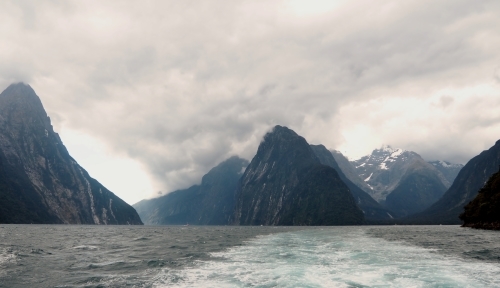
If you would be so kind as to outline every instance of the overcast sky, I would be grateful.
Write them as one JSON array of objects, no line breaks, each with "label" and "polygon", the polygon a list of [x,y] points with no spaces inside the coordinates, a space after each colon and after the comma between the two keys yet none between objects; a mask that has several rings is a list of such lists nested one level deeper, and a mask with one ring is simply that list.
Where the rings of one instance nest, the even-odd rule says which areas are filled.
[{"label": "overcast sky", "polygon": [[196,184],[209,169],[234,154],[251,160],[264,133],[277,124],[288,126],[312,143],[339,150],[351,158],[358,158],[385,144],[417,152],[427,160],[446,160],[456,163],[463,163],[494,144],[500,137],[500,1],[398,1],[107,1],[13,1],[0,1],[0,90],[20,80],[31,85],[39,96],[69,152],[94,177],[130,204],[151,196]]}]

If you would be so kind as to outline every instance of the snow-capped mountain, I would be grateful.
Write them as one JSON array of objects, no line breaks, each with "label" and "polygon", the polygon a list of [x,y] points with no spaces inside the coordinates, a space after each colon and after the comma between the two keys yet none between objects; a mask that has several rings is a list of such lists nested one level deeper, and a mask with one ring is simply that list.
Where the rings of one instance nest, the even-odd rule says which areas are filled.
[{"label": "snow-capped mountain", "polygon": [[418,166],[422,168],[428,169],[434,172],[445,187],[449,187],[451,183],[437,168],[423,160],[420,155],[412,151],[408,151],[398,148],[393,148],[389,146],[385,146],[381,148],[373,150],[371,154],[351,162],[358,174],[371,189],[372,191],[370,194],[374,199],[380,202],[384,201],[389,194],[396,188],[409,169]]}]

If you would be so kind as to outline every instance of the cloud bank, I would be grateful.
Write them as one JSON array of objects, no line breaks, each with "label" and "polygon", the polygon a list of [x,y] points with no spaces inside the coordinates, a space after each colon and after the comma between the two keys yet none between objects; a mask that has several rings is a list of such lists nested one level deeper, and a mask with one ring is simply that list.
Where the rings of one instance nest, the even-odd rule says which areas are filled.
[{"label": "cloud bank", "polygon": [[62,139],[80,133],[104,143],[111,154],[135,161],[153,182],[154,188],[114,191],[130,202],[157,194],[157,190],[170,191],[194,184],[213,166],[232,155],[251,159],[264,133],[276,124],[286,125],[313,143],[340,150],[354,158],[368,153],[374,148],[387,144],[415,151],[428,160],[440,159],[462,163],[491,146],[500,138],[500,30],[500,3],[496,1],[110,1],[5,1],[0,4],[0,34],[3,44],[0,50],[0,89],[20,80],[29,83],[40,97]]}]

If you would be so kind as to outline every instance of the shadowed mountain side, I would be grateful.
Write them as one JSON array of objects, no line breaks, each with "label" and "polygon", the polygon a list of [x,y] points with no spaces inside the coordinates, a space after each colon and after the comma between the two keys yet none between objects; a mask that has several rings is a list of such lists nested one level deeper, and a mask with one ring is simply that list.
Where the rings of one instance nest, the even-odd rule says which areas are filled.
[{"label": "shadowed mountain side", "polygon": [[471,159],[460,171],[452,185],[438,201],[426,210],[413,216],[408,217],[404,222],[410,224],[460,224],[461,222],[458,217],[463,211],[464,206],[477,196],[478,192],[492,175],[497,172],[500,162],[500,141],[497,141],[494,146]]},{"label": "shadowed mountain side", "polygon": [[38,223],[93,224],[143,224],[134,209],[90,176],[69,154],[59,137],[55,132],[39,98],[30,86],[21,83],[11,85],[0,94],[0,223]]},{"label": "shadowed mountain side", "polygon": [[364,191],[347,178],[333,156],[333,155],[325,146],[321,145],[310,145],[313,151],[318,158],[322,164],[332,167],[336,170],[340,178],[346,185],[349,189],[355,200],[357,204],[361,209],[364,212],[365,218],[368,221],[388,220],[393,219],[394,213],[383,207]]},{"label": "shadowed mountain side", "polygon": [[[352,196],[333,168],[324,166],[320,162],[305,139],[286,127],[275,126],[273,130],[265,135],[254,157],[239,182],[236,197],[237,201],[234,216],[234,224],[241,225],[332,225],[362,224],[362,220],[359,216],[360,210],[356,205]],[[341,217],[331,219],[328,217]],[[321,205],[318,201],[324,201]]]},{"label": "shadowed mountain side", "polygon": [[398,217],[403,217],[420,212],[432,205],[445,193],[446,188],[437,175],[425,167],[415,165],[414,167],[410,168],[402,178],[398,185],[387,197],[385,203],[386,207],[395,212]]},{"label": "shadowed mountain side", "polygon": [[359,175],[352,163],[339,151],[335,150],[330,150],[333,157],[338,166],[346,178],[348,179],[358,187],[360,188],[369,195],[373,191],[367,184]]},{"label": "shadowed mountain side", "polygon": [[500,230],[500,171],[492,175],[484,187],[480,190],[475,198],[465,206],[464,211],[460,216],[460,219],[464,221],[463,227],[469,227],[485,229]]},{"label": "shadowed mountain side", "polygon": [[201,198],[200,185],[194,185],[187,189],[177,190],[159,198],[147,199],[141,201],[133,205],[144,223],[147,225],[184,225],[188,223],[197,224],[198,216],[194,211],[198,211],[200,202],[197,198]]},{"label": "shadowed mountain side", "polygon": [[248,161],[234,156],[214,167],[203,177],[200,185],[195,185],[187,189],[179,190],[158,198],[143,200],[133,205],[136,209],[146,225],[165,225],[169,224],[178,225],[190,224],[199,225],[226,225],[234,210],[234,195],[238,181],[241,176],[242,172],[248,164]]},{"label": "shadowed mountain side", "polygon": [[354,199],[339,177],[335,170],[327,166],[317,165],[312,169],[298,185],[291,194],[291,199],[283,204],[281,219],[278,225],[357,225],[363,222],[363,213],[358,209]]}]

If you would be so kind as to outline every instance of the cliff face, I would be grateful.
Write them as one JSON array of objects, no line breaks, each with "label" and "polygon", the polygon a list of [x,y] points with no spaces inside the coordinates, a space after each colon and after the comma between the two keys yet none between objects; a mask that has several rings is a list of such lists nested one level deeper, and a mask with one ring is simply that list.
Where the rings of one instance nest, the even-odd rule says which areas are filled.
[{"label": "cliff face", "polygon": [[198,225],[225,225],[229,224],[229,219],[233,213],[235,200],[234,195],[238,181],[241,176],[243,171],[248,165],[248,161],[237,157],[232,157],[213,168],[202,178],[201,185],[195,185],[187,189],[179,190],[158,198],[141,201],[133,205],[145,223],[151,225],[166,225],[170,224],[179,225],[191,224]]},{"label": "cliff face", "polygon": [[54,223],[77,224],[143,224],[135,210],[91,177],[69,154],[58,135],[53,130],[52,126],[39,98],[30,86],[21,83],[12,85],[0,94],[0,223]]},{"label": "cliff face", "polygon": [[464,207],[464,212],[460,215],[460,219],[464,222],[463,226],[476,228],[487,229],[500,230],[500,171],[491,176],[490,178],[483,188],[479,191],[477,196]]},{"label": "cliff face", "polygon": [[311,145],[311,148],[322,164],[332,167],[336,170],[341,180],[347,185],[357,204],[364,213],[365,219],[369,221],[389,220],[394,218],[395,214],[389,210],[383,207],[378,203],[369,195],[354,183],[344,174],[332,152],[331,152],[322,145]]},{"label": "cliff face", "polygon": [[335,169],[321,164],[305,139],[286,127],[276,126],[273,131],[266,134],[258,149],[257,153],[246,170],[239,182],[236,194],[236,204],[234,218],[234,223],[238,225],[354,225],[363,223],[363,213],[358,207],[348,188],[339,177]]},{"label": "cliff face", "polygon": [[477,156],[473,158],[462,168],[451,186],[441,198],[433,205],[424,211],[414,216],[408,218],[408,222],[418,224],[460,224],[461,222],[458,217],[462,212],[465,205],[475,198],[479,191],[493,174],[498,171],[500,160],[500,139],[495,145],[488,150],[484,151]]}]

